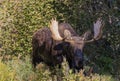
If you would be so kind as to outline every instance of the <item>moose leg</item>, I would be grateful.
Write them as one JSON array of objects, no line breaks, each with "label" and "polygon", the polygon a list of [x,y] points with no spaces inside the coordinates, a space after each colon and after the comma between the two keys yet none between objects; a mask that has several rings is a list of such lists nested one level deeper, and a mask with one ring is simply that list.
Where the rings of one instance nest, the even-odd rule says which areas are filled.
[{"label": "moose leg", "polygon": [[32,57],[32,63],[34,67],[35,68],[37,64],[38,64],[43,61],[42,60],[40,57],[34,56],[36,57]]},{"label": "moose leg", "polygon": [[75,73],[75,64],[72,60],[68,60],[68,64],[70,69],[72,69],[73,73]]},{"label": "moose leg", "polygon": [[33,51],[32,58],[32,62],[34,69],[38,63],[42,62],[42,59],[39,55],[39,50],[38,49],[34,49]]}]

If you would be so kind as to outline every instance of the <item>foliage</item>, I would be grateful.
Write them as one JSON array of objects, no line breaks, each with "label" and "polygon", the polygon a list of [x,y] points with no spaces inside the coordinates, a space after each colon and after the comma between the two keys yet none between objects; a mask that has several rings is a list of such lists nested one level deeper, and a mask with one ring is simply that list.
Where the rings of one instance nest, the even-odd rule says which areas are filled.
[{"label": "foliage", "polygon": [[[0,3],[0,56],[2,56],[11,55],[12,57],[21,55],[23,57],[29,54],[31,54],[31,42],[33,33],[39,29],[46,26],[49,27],[49,23],[50,19],[55,17],[61,22],[65,22],[70,23],[77,32],[79,35],[83,34],[86,30],[90,29],[92,32],[93,23],[98,17],[102,17],[105,23],[103,38],[97,42],[95,42],[91,44],[87,44],[84,51],[85,55],[85,65],[93,66],[95,71],[96,72],[102,74],[109,73],[118,78],[120,72],[119,67],[120,69],[120,62],[119,64],[120,58],[120,34],[119,36],[120,28],[120,4],[119,6],[120,1],[118,0],[1,0]],[[29,63],[25,63],[22,61],[20,61],[22,65],[18,68],[19,67],[16,67],[16,71],[17,69],[20,70],[15,73],[19,74],[15,76],[19,76],[19,81],[21,78],[27,80],[29,79],[25,77],[31,76],[27,72],[27,70],[31,71],[32,67]],[[12,63],[17,66],[16,64],[16,63],[20,63],[18,61],[14,62],[15,61],[14,60],[9,62],[12,65]],[[29,67],[25,72],[20,69],[24,67],[24,69],[28,67]],[[6,68],[13,67],[13,66],[10,66],[9,67],[4,64]],[[41,76],[42,77],[49,78],[48,76]],[[42,72],[36,72],[41,74],[39,75],[42,75]],[[26,74],[23,74],[23,75],[19,72],[22,72]],[[75,76],[76,78],[76,75],[71,75]]]},{"label": "foliage", "polygon": [[0,61],[0,81],[13,81],[14,80],[15,72],[14,71],[9,68],[11,67],[9,67],[5,64]]},{"label": "foliage", "polygon": [[[32,1],[27,0],[23,1],[16,1],[8,0],[3,2],[1,7],[4,13],[1,14],[2,24],[4,24],[0,27],[2,27],[2,39],[5,39],[3,40],[2,41],[3,46],[3,50],[2,54],[14,54],[16,55],[21,54],[25,54],[23,55],[30,53],[31,47],[31,42],[32,36],[34,31],[43,26],[47,26],[48,23],[45,23],[53,16],[51,16],[53,11],[51,7],[53,6],[49,3],[50,1],[51,0],[47,0],[43,2],[42,0],[34,1],[30,0]],[[48,9],[50,10],[47,10]],[[49,15],[46,15],[47,14]]]},{"label": "foliage", "polygon": [[[61,77],[62,81],[92,81],[90,80],[95,81],[115,81],[112,76],[108,75],[90,74],[92,75],[88,76],[84,76],[83,74],[83,71],[80,72],[76,74],[73,74],[71,70],[69,71],[65,68],[69,68],[68,67],[66,62],[63,63],[64,67],[61,68],[63,69],[57,69],[56,67],[56,71],[55,73],[57,74],[52,74],[52,71],[49,70],[47,66],[43,64],[39,64],[36,68],[36,70],[33,70],[30,60],[29,56],[25,56],[25,58],[23,59],[20,57],[21,58],[17,57],[13,57],[13,59],[6,61],[2,62],[4,61],[0,61],[0,76],[1,74],[0,79],[0,81],[55,81],[60,80]],[[4,57],[2,60],[5,59]],[[62,75],[61,73],[62,70]]]}]

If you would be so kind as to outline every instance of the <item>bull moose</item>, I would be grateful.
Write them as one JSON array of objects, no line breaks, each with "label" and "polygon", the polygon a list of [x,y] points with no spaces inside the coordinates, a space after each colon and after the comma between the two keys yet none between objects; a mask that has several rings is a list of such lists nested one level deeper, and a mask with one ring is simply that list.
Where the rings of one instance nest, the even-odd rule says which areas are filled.
[{"label": "bull moose", "polygon": [[83,63],[84,59],[83,54],[83,49],[85,44],[88,43],[98,40],[102,35],[103,22],[101,18],[98,18],[96,22],[94,22],[94,34],[93,38],[88,40],[88,37],[91,33],[89,31],[85,32],[82,36],[79,36],[71,26],[70,24],[66,23],[60,23],[59,25],[58,21],[55,20],[57,19],[52,19],[50,24],[50,28],[46,27],[40,29],[36,32],[34,34],[32,40],[32,46],[33,50],[32,57],[32,63],[35,67],[37,63],[43,62],[49,66],[52,66],[61,65],[61,64],[63,61],[63,57],[65,57],[67,61],[70,68],[71,70],[72,68],[74,72],[75,70],[80,71],[78,70],[83,69]]}]

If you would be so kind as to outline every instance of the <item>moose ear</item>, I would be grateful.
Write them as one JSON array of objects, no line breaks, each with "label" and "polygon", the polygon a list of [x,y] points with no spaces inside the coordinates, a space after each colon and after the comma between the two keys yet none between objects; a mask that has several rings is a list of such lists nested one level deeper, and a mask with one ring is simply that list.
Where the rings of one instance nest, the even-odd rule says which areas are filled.
[{"label": "moose ear", "polygon": [[83,36],[83,40],[85,40],[89,39],[90,35],[91,35],[91,31],[89,30],[85,32],[82,36]]},{"label": "moose ear", "polygon": [[71,34],[71,32],[70,31],[66,29],[65,31],[64,29],[64,38],[67,39],[72,39]]}]

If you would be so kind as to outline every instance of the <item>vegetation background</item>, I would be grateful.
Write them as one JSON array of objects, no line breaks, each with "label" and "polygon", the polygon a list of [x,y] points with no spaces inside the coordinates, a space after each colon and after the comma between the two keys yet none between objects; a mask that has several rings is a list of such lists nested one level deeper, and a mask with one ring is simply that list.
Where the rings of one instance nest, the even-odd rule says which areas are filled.
[{"label": "vegetation background", "polygon": [[38,66],[36,71],[33,71],[32,66],[30,60],[30,55],[32,51],[31,48],[31,38],[34,32],[43,27],[49,27],[49,21],[54,17],[56,17],[58,21],[63,22],[69,22],[79,35],[82,35],[86,30],[90,29],[92,30],[93,25],[93,21],[95,21],[97,17],[102,17],[102,18],[105,22],[105,26],[103,30],[103,35],[102,39],[98,41],[91,44],[87,44],[85,47],[84,51],[85,59],[85,70],[93,66],[94,72],[91,76],[87,77],[84,76],[80,73],[76,74],[72,74],[71,72],[66,73],[66,69],[67,65],[65,61],[63,64],[63,68],[62,71],[58,71],[57,74],[58,75],[62,74],[59,72],[63,72],[63,81],[120,81],[120,0],[0,0],[0,81],[52,81],[52,80],[56,81],[56,77],[52,78],[47,66],[43,64]]}]

